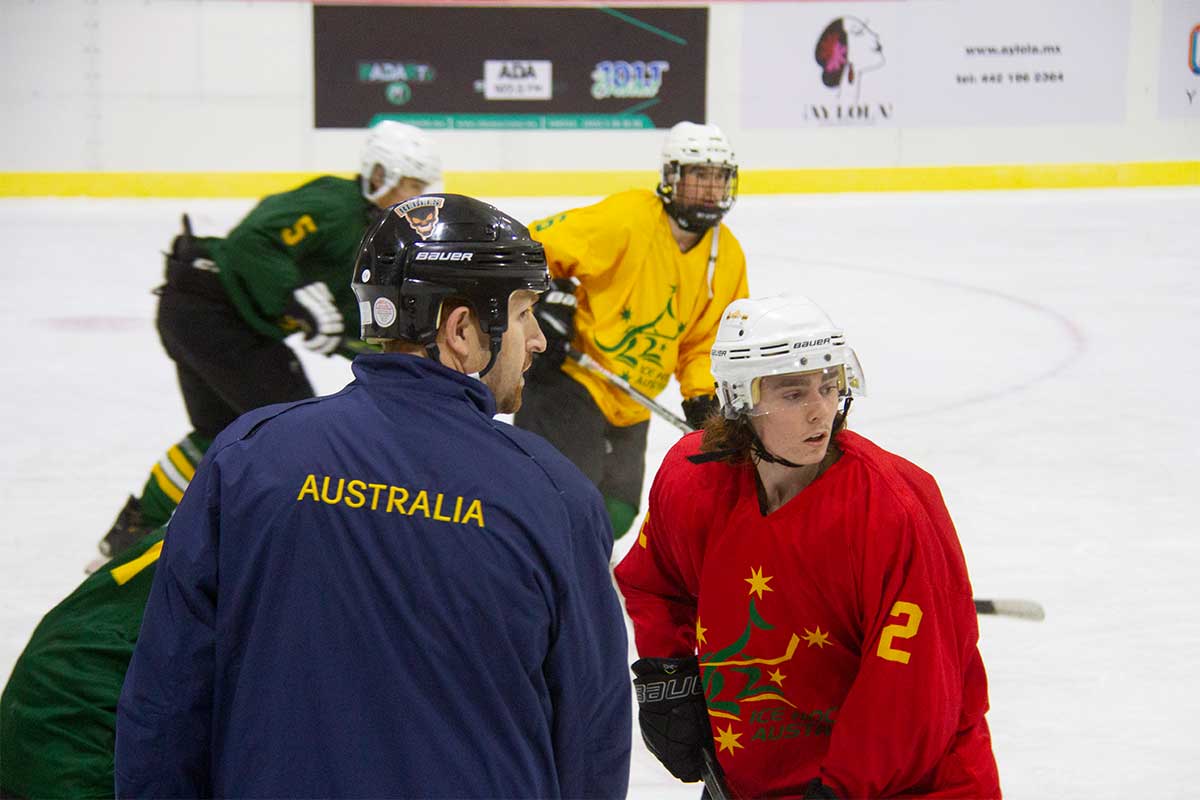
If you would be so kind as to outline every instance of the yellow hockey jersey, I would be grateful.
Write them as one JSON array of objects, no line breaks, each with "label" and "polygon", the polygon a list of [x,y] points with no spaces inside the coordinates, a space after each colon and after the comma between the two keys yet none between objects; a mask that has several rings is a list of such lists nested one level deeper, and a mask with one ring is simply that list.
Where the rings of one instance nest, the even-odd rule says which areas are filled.
[{"label": "yellow hockey jersey", "polygon": [[[744,254],[739,243],[725,224],[710,230],[686,253],[680,251],[659,196],[649,190],[632,190],[613,195],[596,204],[563,212],[532,223],[531,235],[544,245],[550,272],[555,278],[572,277],[579,281],[574,347],[590,356],[648,396],[658,396],[674,373],[685,398],[714,392],[709,353],[725,306],[734,300],[749,296]],[[585,387],[609,421],[616,426],[628,426],[649,419],[649,411],[600,376],[568,359],[562,369]],[[713,236],[719,236],[714,261]]]}]

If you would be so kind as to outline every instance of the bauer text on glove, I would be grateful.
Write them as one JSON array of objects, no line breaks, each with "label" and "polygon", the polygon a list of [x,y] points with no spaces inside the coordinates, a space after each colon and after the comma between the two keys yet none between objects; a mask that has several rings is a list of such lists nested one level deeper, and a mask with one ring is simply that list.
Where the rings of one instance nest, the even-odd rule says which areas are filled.
[{"label": "bauer text on glove", "polygon": [[641,658],[633,664],[635,692],[639,708],[638,721],[646,746],[678,780],[694,783],[702,778],[703,748],[712,748],[712,734],[701,684],[698,663],[694,655],[680,658]]}]

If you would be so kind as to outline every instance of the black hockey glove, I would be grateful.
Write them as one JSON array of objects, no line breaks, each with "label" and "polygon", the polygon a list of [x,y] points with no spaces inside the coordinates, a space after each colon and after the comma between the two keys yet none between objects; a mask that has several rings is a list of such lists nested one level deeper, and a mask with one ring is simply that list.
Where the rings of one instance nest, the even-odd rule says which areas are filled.
[{"label": "black hockey glove", "polygon": [[633,664],[635,692],[639,707],[638,721],[646,746],[675,777],[685,783],[701,780],[704,748],[712,748],[712,735],[696,656],[679,658],[641,658]]},{"label": "black hockey glove", "polygon": [[719,408],[719,404],[715,395],[702,395],[685,399],[681,403],[687,423],[694,429],[698,430],[702,428],[705,420],[711,413]]},{"label": "black hockey glove", "polygon": [[308,349],[326,355],[333,353],[342,341],[345,328],[342,315],[335,304],[331,291],[324,282],[316,281],[294,290],[292,301],[285,310],[283,324],[289,330],[300,330],[305,333],[301,344]]},{"label": "black hockey glove", "polygon": [[540,297],[534,308],[534,313],[547,342],[546,351],[539,356],[540,366],[556,368],[560,367],[568,354],[575,331],[574,320],[576,308],[575,283],[569,279],[555,279],[551,281],[550,289]]},{"label": "black hockey glove", "polygon": [[818,777],[810,781],[805,787],[803,796],[803,800],[842,800],[830,787],[824,785]]},{"label": "black hockey glove", "polygon": [[183,213],[182,218],[183,231],[172,240],[171,250],[166,255],[168,269],[189,269],[196,267],[213,272],[217,272],[215,263],[210,260],[210,255],[203,241],[193,235],[189,216]]}]

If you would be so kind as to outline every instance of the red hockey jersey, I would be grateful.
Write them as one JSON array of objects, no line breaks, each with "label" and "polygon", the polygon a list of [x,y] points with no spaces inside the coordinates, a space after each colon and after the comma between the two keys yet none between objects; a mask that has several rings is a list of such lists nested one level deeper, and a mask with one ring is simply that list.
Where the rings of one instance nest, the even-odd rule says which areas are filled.
[{"label": "red hockey jersey", "polygon": [[667,657],[698,653],[716,751],[732,790],[742,798],[800,797],[807,782],[817,776],[842,797],[1000,797],[999,781],[986,721],[987,689],[971,588],[961,547],[938,487],[930,474],[847,430],[835,439],[843,456],[788,503],[765,517],[760,511],[754,467],[721,462],[693,463],[702,435],[688,435],[670,450],[653,482],[647,515],[637,542],[616,570],[641,656]]}]

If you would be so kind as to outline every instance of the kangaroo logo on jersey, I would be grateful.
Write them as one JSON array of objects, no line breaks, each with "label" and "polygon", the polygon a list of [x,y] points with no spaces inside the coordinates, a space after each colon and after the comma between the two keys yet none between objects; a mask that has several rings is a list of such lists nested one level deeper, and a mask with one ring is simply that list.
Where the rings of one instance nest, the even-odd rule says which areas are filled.
[{"label": "kangaroo logo on jersey", "polygon": [[439,221],[439,212],[444,203],[444,198],[434,197],[418,196],[395,206],[395,212],[404,217],[412,229],[423,239],[427,239]]}]

